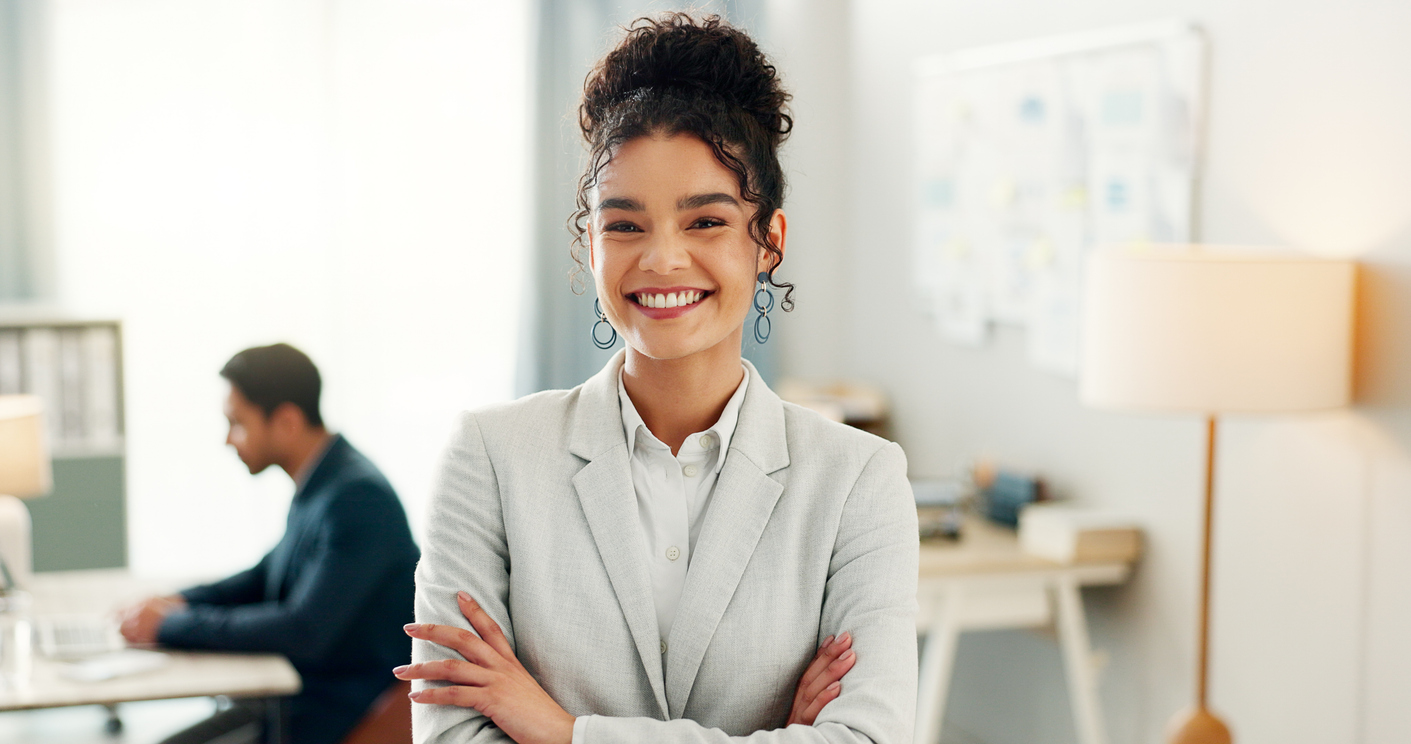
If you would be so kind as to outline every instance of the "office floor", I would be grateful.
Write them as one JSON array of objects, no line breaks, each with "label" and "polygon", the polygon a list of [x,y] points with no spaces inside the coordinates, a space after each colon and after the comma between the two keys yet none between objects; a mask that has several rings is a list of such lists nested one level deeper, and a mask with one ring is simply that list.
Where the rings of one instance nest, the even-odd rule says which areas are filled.
[{"label": "office floor", "polygon": [[214,699],[206,698],[185,699],[125,703],[118,707],[124,726],[120,733],[112,735],[105,733],[106,710],[99,706],[84,706],[26,711],[0,712],[0,742],[21,744],[152,744],[212,714],[215,709]]}]

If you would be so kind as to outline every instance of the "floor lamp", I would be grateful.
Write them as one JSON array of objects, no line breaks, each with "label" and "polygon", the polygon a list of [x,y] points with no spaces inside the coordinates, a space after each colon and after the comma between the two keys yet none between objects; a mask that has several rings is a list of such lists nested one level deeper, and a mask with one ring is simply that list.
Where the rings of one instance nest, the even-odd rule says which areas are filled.
[{"label": "floor lamp", "polygon": [[52,481],[50,461],[43,429],[41,400],[35,396],[21,395],[0,395],[0,594],[28,583],[32,565],[31,525],[28,511],[18,497],[42,496],[50,490]]},{"label": "floor lamp", "polygon": [[1194,707],[1176,714],[1168,728],[1168,744],[1228,744],[1233,740],[1227,726],[1207,708],[1212,528],[1217,419],[1225,413],[1285,413],[1342,407],[1350,401],[1350,387],[1355,266],[1350,262],[1230,247],[1166,245],[1095,250],[1089,259],[1084,288],[1081,398],[1085,404],[1104,409],[1195,413],[1205,416],[1207,439],[1196,699]]}]

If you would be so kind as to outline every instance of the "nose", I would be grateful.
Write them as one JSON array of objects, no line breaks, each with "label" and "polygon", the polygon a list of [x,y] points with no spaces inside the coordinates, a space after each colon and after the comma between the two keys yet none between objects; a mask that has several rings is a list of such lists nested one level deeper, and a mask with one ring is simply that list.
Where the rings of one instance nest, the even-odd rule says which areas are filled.
[{"label": "nose", "polygon": [[648,243],[639,261],[639,269],[662,275],[668,274],[673,271],[688,268],[691,264],[691,256],[687,248],[685,237],[674,231],[657,232]]}]

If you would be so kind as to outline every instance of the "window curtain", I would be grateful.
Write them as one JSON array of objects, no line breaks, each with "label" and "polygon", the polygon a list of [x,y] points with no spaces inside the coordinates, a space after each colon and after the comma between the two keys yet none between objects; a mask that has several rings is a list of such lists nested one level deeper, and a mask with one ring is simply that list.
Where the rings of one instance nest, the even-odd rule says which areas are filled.
[{"label": "window curtain", "polygon": [[42,4],[36,0],[0,0],[0,302],[19,302],[51,299],[53,287],[48,235],[43,126],[45,118],[42,54],[43,28]]},{"label": "window curtain", "polygon": [[[622,26],[641,16],[684,7],[680,4],[656,2],[614,2],[610,0],[540,0],[537,27],[537,59],[534,125],[534,248],[524,311],[517,384],[519,394],[574,387],[598,371],[623,342],[606,351],[595,348],[589,335],[595,319],[593,308],[594,293],[591,276],[584,272],[582,295],[570,289],[570,274],[574,267],[569,250],[571,237],[566,224],[575,207],[576,184],[586,155],[577,123],[577,109],[584,79],[593,64],[620,38]],[[699,13],[716,13],[765,42],[764,0],[732,0],[691,5]],[[761,347],[746,328],[744,353],[771,382],[775,367],[773,350],[778,340]],[[776,339],[782,323],[774,323]]]}]

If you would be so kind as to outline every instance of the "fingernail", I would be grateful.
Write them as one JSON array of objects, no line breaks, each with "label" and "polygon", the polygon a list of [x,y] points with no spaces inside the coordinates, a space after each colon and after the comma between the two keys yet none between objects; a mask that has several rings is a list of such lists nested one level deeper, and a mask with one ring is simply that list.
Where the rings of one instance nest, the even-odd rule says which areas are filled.
[{"label": "fingernail", "polygon": [[404,625],[404,631],[410,634],[414,632],[418,629],[418,624],[414,623]]},{"label": "fingernail", "polygon": [[849,650],[840,657],[840,660],[844,661],[848,661],[855,657],[855,651]]},{"label": "fingernail", "polygon": [[473,599],[471,597],[467,592],[463,591],[459,591],[457,595],[460,601],[471,603],[473,603]]},{"label": "fingernail", "polygon": [[849,632],[844,632],[838,639],[839,643],[843,643],[847,642],[851,640],[851,636]]},{"label": "fingernail", "polygon": [[827,691],[836,691],[840,689],[841,684],[840,680],[832,683],[828,686]]},{"label": "fingernail", "polygon": [[409,665],[402,665],[394,668],[392,671],[394,675],[400,674],[409,668]]},{"label": "fingernail", "polygon": [[408,693],[408,698],[413,701],[417,701],[420,696],[422,695],[422,691],[416,691]]},{"label": "fingernail", "polygon": [[822,646],[826,648],[832,645],[835,639],[835,635],[830,635],[823,642]]}]

